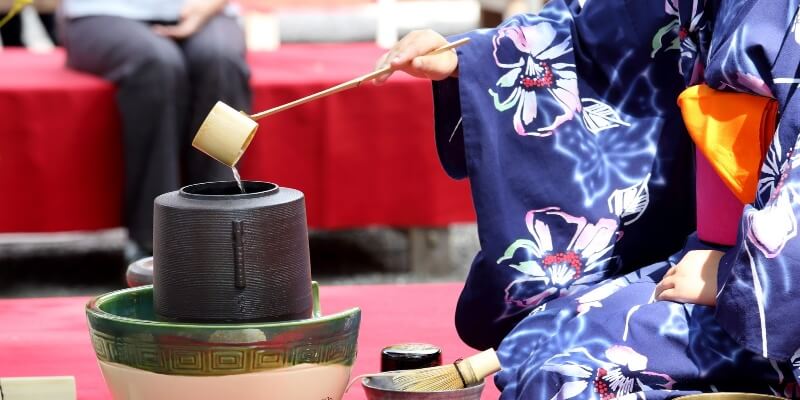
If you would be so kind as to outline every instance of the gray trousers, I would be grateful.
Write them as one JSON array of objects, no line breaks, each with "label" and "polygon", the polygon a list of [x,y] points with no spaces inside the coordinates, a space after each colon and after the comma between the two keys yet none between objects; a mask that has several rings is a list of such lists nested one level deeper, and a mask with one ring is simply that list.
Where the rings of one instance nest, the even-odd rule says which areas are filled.
[{"label": "gray trousers", "polygon": [[153,199],[160,194],[178,189],[182,185],[206,181],[232,179],[231,170],[191,147],[192,137],[215,102],[220,100],[239,110],[250,111],[249,69],[245,61],[245,47],[243,31],[233,18],[219,15],[213,18],[197,33],[180,42],[154,34],[149,23],[111,16],[92,16],[65,21],[62,33],[70,67],[102,77],[117,84],[116,99],[121,117],[124,155],[124,222],[132,239],[146,248],[152,248]]}]

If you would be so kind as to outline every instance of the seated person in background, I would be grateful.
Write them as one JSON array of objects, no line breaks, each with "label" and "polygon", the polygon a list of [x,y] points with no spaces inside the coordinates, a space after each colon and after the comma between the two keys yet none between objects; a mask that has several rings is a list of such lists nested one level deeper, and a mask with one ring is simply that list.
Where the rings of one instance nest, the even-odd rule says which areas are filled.
[{"label": "seated person in background", "polygon": [[470,178],[481,243],[457,305],[455,323],[462,340],[475,348],[497,347],[503,369],[494,377],[504,399],[546,400],[585,399],[663,399],[699,392],[752,392],[800,398],[800,319],[794,318],[800,304],[800,239],[796,233],[800,211],[800,171],[797,154],[800,135],[800,73],[800,4],[795,0],[551,0],[538,15],[518,15],[496,28],[466,34],[472,41],[453,52],[423,56],[448,41],[430,30],[411,33],[384,56],[382,63],[433,81],[437,148],[444,167],[453,178]]},{"label": "seated person in background", "polygon": [[494,27],[501,23],[505,17],[509,17],[517,14],[529,12],[538,12],[546,0],[479,0],[480,6],[480,27]]},{"label": "seated person in background", "polygon": [[[58,43],[55,33],[55,11],[58,5],[58,0],[34,0],[33,6],[37,13],[40,21],[49,39],[54,43]],[[8,21],[0,30],[0,38],[3,47],[20,47],[24,46],[22,35],[23,27],[21,15],[16,15]],[[13,7],[16,0],[0,0],[0,20],[2,20]]]},{"label": "seated person in background", "polygon": [[70,67],[100,76],[115,83],[117,87],[116,98],[121,116],[125,170],[124,221],[133,245],[126,251],[129,261],[152,249],[153,200],[157,195],[174,190],[185,184],[216,180],[231,180],[231,170],[190,147],[192,136],[216,101],[220,100],[237,109],[247,111],[250,107],[249,69],[245,60],[246,51],[243,31],[225,0],[64,0],[63,7],[65,21],[62,37]]}]

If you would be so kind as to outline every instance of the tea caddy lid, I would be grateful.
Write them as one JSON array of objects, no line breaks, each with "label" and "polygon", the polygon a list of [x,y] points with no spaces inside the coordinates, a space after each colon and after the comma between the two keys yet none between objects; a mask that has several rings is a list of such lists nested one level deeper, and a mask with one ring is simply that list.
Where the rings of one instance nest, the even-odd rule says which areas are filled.
[{"label": "tea caddy lid", "polygon": [[423,343],[404,343],[388,346],[381,350],[381,372],[387,371],[417,369],[442,365],[442,356],[441,349],[434,345]]}]

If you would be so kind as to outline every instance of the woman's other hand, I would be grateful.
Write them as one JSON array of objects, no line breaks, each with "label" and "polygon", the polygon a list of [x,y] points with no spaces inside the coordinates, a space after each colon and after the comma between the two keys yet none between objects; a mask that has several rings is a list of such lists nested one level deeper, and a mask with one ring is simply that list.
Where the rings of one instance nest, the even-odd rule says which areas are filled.
[{"label": "woman's other hand", "polygon": [[381,57],[376,66],[376,70],[390,65],[393,70],[376,78],[374,82],[379,85],[386,81],[394,71],[403,71],[415,77],[437,80],[445,79],[456,74],[458,65],[458,58],[455,50],[447,51],[436,55],[424,56],[430,52],[449,43],[442,35],[440,35],[431,29],[414,31],[405,36],[388,52]]},{"label": "woman's other hand", "polygon": [[228,0],[189,0],[184,4],[178,23],[174,25],[154,25],[153,30],[160,35],[177,39],[184,39],[194,34],[212,17],[223,10]]},{"label": "woman's other hand", "polygon": [[687,253],[678,264],[669,269],[660,283],[656,286],[655,297],[659,302],[663,300],[711,306],[716,305],[717,285],[717,272],[720,259],[724,253],[716,250],[694,250]]}]

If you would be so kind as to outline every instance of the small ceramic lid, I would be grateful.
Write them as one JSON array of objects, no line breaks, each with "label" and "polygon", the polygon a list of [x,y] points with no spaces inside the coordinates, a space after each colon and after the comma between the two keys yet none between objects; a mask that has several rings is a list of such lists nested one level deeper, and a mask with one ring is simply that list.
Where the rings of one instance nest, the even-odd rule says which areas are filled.
[{"label": "small ceramic lid", "polygon": [[153,284],[153,257],[146,257],[133,262],[128,267],[126,274],[126,279],[129,288]]},{"label": "small ceramic lid", "polygon": [[441,349],[431,344],[419,343],[405,343],[388,346],[381,350],[381,372],[387,371],[417,369],[438,366],[442,364],[442,356]]}]

